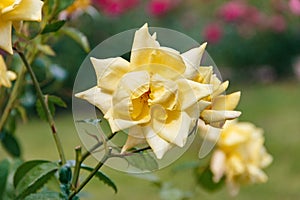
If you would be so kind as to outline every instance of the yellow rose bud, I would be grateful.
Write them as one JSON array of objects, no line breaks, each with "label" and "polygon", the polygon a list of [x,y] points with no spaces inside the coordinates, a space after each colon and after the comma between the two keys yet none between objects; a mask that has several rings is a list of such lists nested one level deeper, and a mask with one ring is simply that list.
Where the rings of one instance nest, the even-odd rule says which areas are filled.
[{"label": "yellow rose bud", "polygon": [[254,126],[254,125],[248,122],[238,122],[234,120],[232,121],[227,121],[221,133],[220,138],[217,144],[217,147],[212,156],[210,167],[214,175],[213,180],[217,183],[224,175],[226,178],[226,184],[231,195],[237,195],[238,192],[241,185],[267,182],[267,176],[262,169],[268,166],[272,161],[272,156],[268,154],[264,146],[263,130]]}]

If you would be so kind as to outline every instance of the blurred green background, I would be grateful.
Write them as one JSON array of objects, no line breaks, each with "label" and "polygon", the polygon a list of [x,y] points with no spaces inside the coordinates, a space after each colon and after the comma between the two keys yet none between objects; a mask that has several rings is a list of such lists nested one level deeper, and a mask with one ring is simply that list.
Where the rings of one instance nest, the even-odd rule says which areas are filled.
[{"label": "blurred green background", "polygon": [[[113,35],[126,30],[140,27],[147,22],[149,26],[169,28],[183,33],[191,37],[200,43],[208,41],[207,50],[217,65],[224,79],[230,79],[230,91],[242,90],[242,97],[238,110],[242,111],[241,121],[250,121],[265,130],[266,145],[268,150],[275,158],[272,164],[266,171],[270,179],[266,184],[243,187],[239,195],[233,199],[248,200],[252,199],[287,200],[300,199],[300,163],[297,156],[300,151],[300,22],[300,2],[292,0],[247,0],[226,1],[214,0],[130,0],[126,1],[116,0],[94,0],[92,5],[82,13],[70,16],[69,25],[77,28],[87,35],[92,48],[104,40]],[[76,132],[70,111],[71,105],[72,88],[77,71],[87,54],[80,46],[67,37],[53,39],[53,46],[57,56],[48,59],[57,64],[54,73],[61,78],[58,86],[51,90],[47,82],[43,91],[55,92],[69,102],[69,110],[60,112],[56,119],[68,158],[74,158],[74,147],[81,144]],[[148,181],[106,168],[103,170],[114,179],[119,189],[118,194],[113,194],[112,190],[96,180],[89,184],[86,191],[82,193],[85,199],[114,199],[118,200],[145,199],[160,199],[160,190],[153,184]],[[55,147],[48,129],[47,124],[38,120],[33,115],[28,123],[19,125],[17,132],[23,151],[23,156],[26,160],[33,159],[44,159],[57,160],[57,155]],[[192,191],[196,193],[191,199],[231,199],[224,188],[214,193],[208,192],[196,186],[192,170],[188,170],[182,173],[174,173],[172,169],[185,161],[197,158],[199,147],[195,143],[183,157],[170,166],[156,173],[168,181],[174,182],[174,187],[187,191]],[[39,60],[35,60],[35,71],[43,67],[43,63]],[[30,99],[30,95],[22,99],[28,107],[32,107]],[[89,164],[95,164],[96,160],[90,159]],[[1,153],[0,158],[7,156]]]}]

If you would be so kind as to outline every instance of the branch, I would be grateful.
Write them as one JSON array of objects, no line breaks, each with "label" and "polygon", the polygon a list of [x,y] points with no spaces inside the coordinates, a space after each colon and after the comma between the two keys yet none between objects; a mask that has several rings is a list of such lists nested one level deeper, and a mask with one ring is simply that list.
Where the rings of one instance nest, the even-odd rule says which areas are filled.
[{"label": "branch", "polygon": [[71,199],[77,195],[75,194],[78,194],[86,185],[95,175],[104,164],[111,156],[111,153],[112,149],[110,148],[103,157],[102,159],[93,170],[89,175],[80,185],[76,190],[71,193],[68,199],[71,200],[73,200]]},{"label": "branch", "polygon": [[52,131],[53,138],[54,138],[57,149],[61,160],[63,166],[66,162],[66,159],[64,154],[62,144],[58,135],[54,120],[52,115],[47,104],[46,103],[44,97],[34,72],[33,71],[31,66],[27,60],[23,52],[20,51],[16,48],[13,49],[19,54],[19,55],[21,59],[24,64],[30,75],[37,93],[37,96],[41,103],[43,109],[46,114],[46,117],[50,127]]}]

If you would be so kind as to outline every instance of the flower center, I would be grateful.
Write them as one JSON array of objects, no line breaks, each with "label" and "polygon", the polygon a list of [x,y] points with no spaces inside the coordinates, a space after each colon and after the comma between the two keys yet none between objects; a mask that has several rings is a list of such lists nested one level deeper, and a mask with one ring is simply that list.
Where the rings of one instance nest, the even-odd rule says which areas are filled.
[{"label": "flower center", "polygon": [[148,116],[149,116],[150,110],[150,106],[148,102],[148,100],[150,97],[151,92],[149,89],[148,91],[141,95],[140,97],[132,99],[132,103],[133,107],[131,114],[132,119],[135,120],[139,120],[144,118]]}]

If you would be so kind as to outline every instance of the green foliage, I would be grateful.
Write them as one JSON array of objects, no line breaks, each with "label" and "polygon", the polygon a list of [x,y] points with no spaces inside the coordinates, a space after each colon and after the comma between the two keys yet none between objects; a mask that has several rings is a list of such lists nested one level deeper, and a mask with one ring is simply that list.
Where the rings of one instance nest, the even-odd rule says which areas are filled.
[{"label": "green foliage", "polygon": [[56,32],[63,27],[66,22],[65,20],[59,20],[61,21],[57,21],[50,24],[47,24],[41,33],[42,34],[50,33],[55,32]]},{"label": "green foliage", "polygon": [[213,175],[209,167],[204,168],[206,169],[200,168],[196,169],[195,172],[196,177],[197,181],[198,184],[203,188],[209,191],[214,191],[219,189],[224,185],[224,181],[225,179],[223,178],[217,183],[214,182],[212,178],[213,178]]},{"label": "green foliage", "polygon": [[178,172],[183,171],[190,169],[195,169],[202,165],[202,163],[201,162],[197,160],[198,161],[193,161],[185,162],[174,167],[173,170],[174,172]]},{"label": "green foliage", "polygon": [[24,174],[25,174],[29,171],[36,166],[41,164],[43,163],[47,163],[50,161],[42,160],[31,160],[33,161],[29,161],[24,163],[18,167],[14,175],[14,178],[13,183],[16,188],[17,185],[24,176]]},{"label": "green foliage", "polygon": [[43,186],[55,173],[58,169],[58,165],[56,163],[50,162],[43,162],[39,164],[38,164],[29,170],[28,169],[27,173],[23,174],[23,178],[20,179],[16,185],[16,191],[17,199],[22,199],[29,195],[30,194],[35,192]]},{"label": "green foliage", "polygon": [[131,155],[123,157],[126,159],[129,165],[131,165],[141,170],[149,171],[153,171],[158,169],[158,164],[157,162],[151,153],[144,151],[136,153],[135,153]]},{"label": "green foliage", "polygon": [[60,0],[53,0],[58,4],[56,12],[57,12],[57,14],[62,11],[68,7],[72,4],[73,4],[74,0],[62,0],[64,1]]},{"label": "green foliage", "polygon": [[90,52],[90,46],[87,37],[81,32],[77,29],[69,27],[63,27],[61,30],[62,34],[63,33],[72,39],[76,42],[82,47],[85,52]]},{"label": "green foliage", "polygon": [[63,199],[60,195],[59,193],[55,192],[48,191],[44,191],[42,192],[36,193],[28,195],[24,200],[38,200],[36,199],[41,200],[63,200]]},{"label": "green foliage", "polygon": [[[46,95],[44,99],[48,105],[50,111],[53,117],[55,114],[55,105],[59,106],[60,107],[66,108],[67,106],[65,102],[59,97],[51,95]],[[37,100],[36,105],[36,109],[38,114],[41,119],[46,120],[47,120],[47,115],[44,110],[40,101],[41,100]]]},{"label": "green foliage", "polygon": [[0,137],[1,143],[4,148],[8,153],[14,157],[20,157],[21,155],[21,149],[18,141],[13,134],[9,133],[5,130],[4,130],[0,133]]},{"label": "green foliage", "polygon": [[0,162],[0,181],[1,179],[0,184],[0,199],[2,199],[5,191],[6,189],[6,185],[9,173],[9,171],[10,165],[8,160],[6,159],[5,159]]},{"label": "green foliage", "polygon": [[160,192],[160,199],[163,200],[179,200],[190,199],[193,195],[193,193],[191,192],[184,191],[181,189],[175,187],[170,183],[166,182],[168,183],[163,183]]},{"label": "green foliage", "polygon": [[[99,178],[98,179],[106,184],[113,189],[116,194],[118,191],[116,184],[110,179],[107,175],[100,171],[98,171],[95,175],[95,177]],[[86,166],[81,166],[81,170],[82,169],[92,172],[90,171],[93,171],[93,168]]]}]

